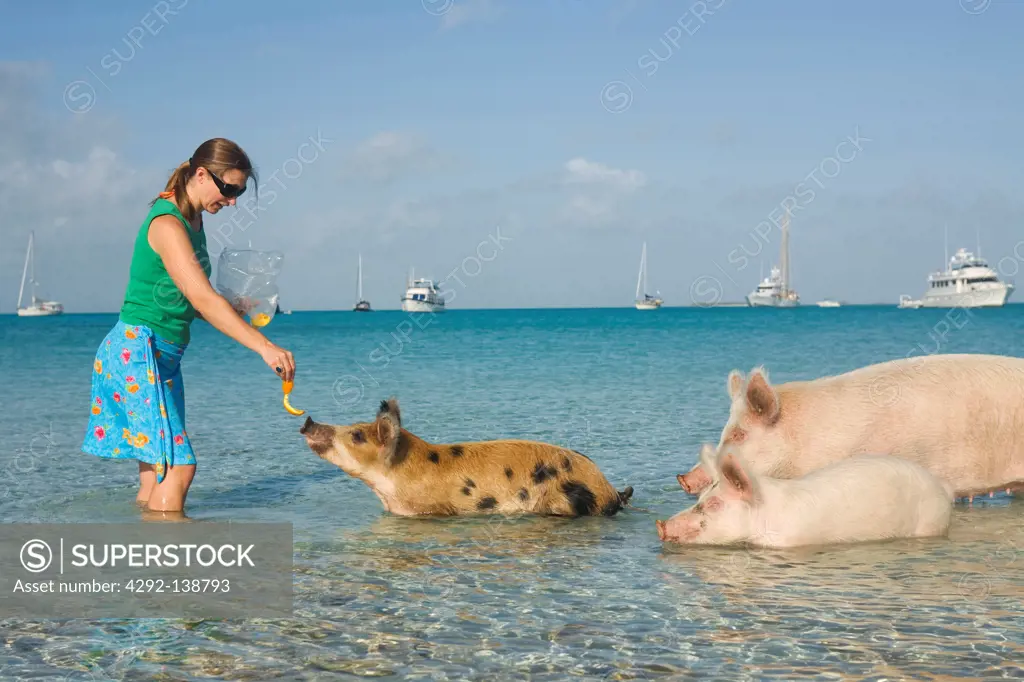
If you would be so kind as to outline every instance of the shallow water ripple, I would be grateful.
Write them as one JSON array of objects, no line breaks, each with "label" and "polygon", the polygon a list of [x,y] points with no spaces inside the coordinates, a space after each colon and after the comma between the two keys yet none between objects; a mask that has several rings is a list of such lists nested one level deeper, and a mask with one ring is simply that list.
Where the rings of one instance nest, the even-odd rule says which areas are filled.
[{"label": "shallow water ripple", "polygon": [[[406,316],[298,313],[275,320],[273,333],[302,363],[292,400],[320,421],[343,423],[372,418],[381,397],[398,396],[405,426],[426,439],[442,442],[505,437],[539,438],[587,453],[617,487],[634,486],[633,506],[612,519],[404,519],[388,516],[368,488],[311,454],[297,431],[301,420],[282,412],[278,382],[261,363],[201,325],[185,360],[190,431],[197,449],[200,472],[188,502],[193,521],[288,521],[294,523],[294,618],[237,621],[135,620],[0,621],[0,678],[55,680],[699,680],[1024,680],[1024,498],[1001,495],[957,505],[949,538],[782,551],[662,547],[653,524],[694,503],[673,478],[694,464],[701,441],[717,439],[728,410],[724,379],[730,369],[766,364],[773,382],[815,377],[934,348],[932,334],[944,311],[898,311],[893,307],[780,311],[664,309],[653,315],[626,311],[451,311],[422,330],[385,366],[367,359]],[[7,382],[32,389],[0,415],[3,432],[0,513],[7,522],[136,521],[133,463],[97,462],[79,453],[92,354],[113,316],[74,316],[33,324],[5,315],[0,318],[0,358]],[[948,334],[940,350],[1017,354],[1024,329],[1024,306],[973,313],[968,324]],[[337,401],[333,383],[343,376],[360,376],[363,392],[356,401]]]}]

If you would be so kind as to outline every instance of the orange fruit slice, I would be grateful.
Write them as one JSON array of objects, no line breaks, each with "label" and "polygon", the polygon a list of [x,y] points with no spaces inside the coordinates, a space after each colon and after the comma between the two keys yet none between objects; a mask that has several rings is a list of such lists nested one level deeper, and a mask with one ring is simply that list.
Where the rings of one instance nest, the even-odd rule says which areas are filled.
[{"label": "orange fruit slice", "polygon": [[285,381],[282,383],[283,395],[283,404],[286,411],[293,415],[302,415],[306,411],[295,408],[290,404],[289,395],[293,387],[293,382]]}]

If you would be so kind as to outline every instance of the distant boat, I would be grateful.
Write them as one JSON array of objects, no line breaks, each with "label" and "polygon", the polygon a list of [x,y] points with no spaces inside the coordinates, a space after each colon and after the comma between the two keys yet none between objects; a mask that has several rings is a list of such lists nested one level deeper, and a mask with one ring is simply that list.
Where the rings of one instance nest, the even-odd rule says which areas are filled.
[{"label": "distant boat", "polygon": [[407,284],[407,289],[401,300],[402,310],[406,312],[427,312],[432,313],[445,311],[445,302],[441,294],[439,284],[428,278],[413,279],[411,271]]},{"label": "distant boat", "polygon": [[1014,285],[1000,280],[997,273],[983,258],[963,248],[959,248],[950,260],[946,270],[931,273],[928,278],[928,288],[921,300],[922,307],[951,308],[1000,307],[1006,303],[1014,289]]},{"label": "distant boat", "polygon": [[[637,287],[635,297],[635,307],[639,310],[654,310],[660,308],[664,302],[660,296],[652,296],[647,293],[647,274],[646,241],[643,244]],[[643,291],[643,299],[640,298],[641,291]]]},{"label": "distant boat", "polygon": [[900,295],[897,307],[901,309],[916,309],[922,307],[922,301],[913,299],[907,294]]},{"label": "distant boat", "polygon": [[798,293],[790,288],[789,273],[789,213],[787,209],[781,228],[782,243],[780,249],[781,268],[772,265],[769,277],[763,279],[758,285],[746,298],[749,306],[754,307],[795,307],[800,305]]},{"label": "distant boat", "polygon": [[371,307],[369,301],[365,300],[363,295],[361,255],[359,253],[357,283],[357,302],[353,310],[360,312],[371,312]]},{"label": "distant boat", "polygon": [[[64,311],[63,306],[60,302],[41,299],[36,294],[37,283],[34,272],[34,229],[30,234],[17,306],[17,315],[24,317],[53,316],[62,314]],[[30,305],[23,307],[22,302],[26,280],[31,268],[31,276],[28,280],[32,285],[31,301]]]},{"label": "distant boat", "polygon": [[831,299],[823,299],[825,300],[818,301],[817,304],[818,307],[826,307],[830,308],[835,307],[839,307],[842,305],[838,301]]},{"label": "distant boat", "polygon": [[[949,260],[945,270],[933,272],[928,276],[928,287],[920,301],[920,307],[929,308],[957,308],[1000,307],[1006,304],[1015,287],[1012,283],[1001,281],[997,272],[980,256],[980,237],[978,238],[977,254],[960,247]],[[948,246],[948,230],[944,241]]]}]

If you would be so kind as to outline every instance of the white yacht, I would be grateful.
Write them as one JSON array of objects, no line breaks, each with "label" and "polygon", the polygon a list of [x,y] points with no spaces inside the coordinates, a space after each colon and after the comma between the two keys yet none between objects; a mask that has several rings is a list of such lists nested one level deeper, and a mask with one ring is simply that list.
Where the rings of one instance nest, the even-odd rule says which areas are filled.
[{"label": "white yacht", "polygon": [[784,279],[778,266],[772,266],[769,277],[763,278],[754,291],[745,296],[749,307],[794,307],[799,304],[796,292],[788,291],[784,284]]},{"label": "white yacht", "polygon": [[839,301],[832,299],[823,299],[825,300],[818,301],[817,304],[818,307],[825,307],[829,308],[840,307],[841,305]]},{"label": "white yacht", "polygon": [[402,310],[406,312],[443,312],[445,308],[445,302],[440,289],[439,284],[428,278],[419,278],[415,279],[410,275],[406,291],[401,300]]},{"label": "white yacht", "polygon": [[363,297],[362,276],[361,254],[359,254],[358,261],[357,288],[357,301],[353,310],[360,312],[371,312],[371,307],[370,302]]},{"label": "white yacht", "polygon": [[998,275],[981,256],[960,247],[949,261],[948,267],[943,271],[932,272],[928,277],[928,287],[921,299],[921,307],[945,308],[999,307],[1005,304],[1014,289],[1013,284],[999,280]]},{"label": "white yacht", "polygon": [[752,307],[795,307],[800,305],[799,297],[796,291],[790,288],[789,279],[789,214],[787,209],[781,226],[782,240],[780,251],[781,268],[772,265],[769,277],[763,278],[755,290],[746,296],[747,304]]},{"label": "white yacht", "polygon": [[[660,297],[660,292],[655,292],[659,295],[652,296],[647,293],[647,275],[646,242],[643,242],[640,269],[635,297],[635,307],[639,310],[654,310],[660,308],[664,300]],[[640,298],[641,291],[643,291],[643,298]]]},{"label": "white yacht", "polygon": [[[61,315],[64,311],[63,306],[60,302],[41,299],[36,294],[36,287],[37,283],[34,272],[34,230],[30,234],[17,306],[17,316],[30,317]],[[31,276],[28,280],[32,285],[31,304],[23,307],[22,303],[26,280],[30,272],[31,264]]]}]

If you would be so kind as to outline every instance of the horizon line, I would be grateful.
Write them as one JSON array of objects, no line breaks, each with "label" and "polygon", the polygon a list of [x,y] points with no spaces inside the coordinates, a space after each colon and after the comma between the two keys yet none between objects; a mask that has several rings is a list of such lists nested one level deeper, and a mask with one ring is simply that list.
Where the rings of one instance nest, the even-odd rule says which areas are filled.
[{"label": "horizon line", "polygon": [[[447,308],[439,312],[508,311],[581,310],[627,310],[634,309],[633,305],[610,306],[606,305],[594,305],[596,306],[493,307]],[[741,301],[723,302],[713,305],[662,305],[660,309],[683,310],[710,310],[718,308],[776,309],[771,306],[751,306]],[[348,308],[306,308],[302,309],[291,309],[287,313],[283,311],[276,316],[296,313],[361,312]],[[58,317],[70,315],[120,315],[120,310],[108,311],[65,311],[59,315],[41,317]],[[868,303],[841,303],[840,308],[849,307],[890,307],[898,309],[897,303],[885,302],[872,302]],[[815,309],[822,308],[815,303],[786,308],[776,308],[780,310]],[[379,308],[368,312],[405,313],[401,308]],[[1012,302],[1007,301],[1001,307],[1024,305],[1024,301]],[[9,312],[0,312],[0,316],[18,317],[16,310]],[[933,310],[949,310],[954,308],[937,308]]]}]

